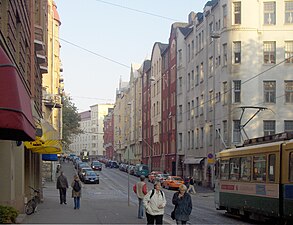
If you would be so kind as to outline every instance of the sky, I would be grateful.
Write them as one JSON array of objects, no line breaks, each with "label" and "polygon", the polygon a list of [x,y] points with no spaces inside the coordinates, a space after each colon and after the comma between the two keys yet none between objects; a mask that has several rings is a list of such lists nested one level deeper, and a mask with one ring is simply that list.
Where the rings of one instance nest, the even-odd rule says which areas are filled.
[{"label": "sky", "polygon": [[207,0],[55,0],[61,21],[60,32],[60,42],[61,46],[60,53],[63,72],[65,91],[71,98],[80,113],[90,109],[90,105],[110,103],[114,103],[116,90],[119,86],[120,77],[123,81],[129,81],[131,64],[142,64],[145,59],[150,59],[152,49],[155,42],[168,43],[171,25],[175,22],[187,22],[190,11],[201,12]]}]

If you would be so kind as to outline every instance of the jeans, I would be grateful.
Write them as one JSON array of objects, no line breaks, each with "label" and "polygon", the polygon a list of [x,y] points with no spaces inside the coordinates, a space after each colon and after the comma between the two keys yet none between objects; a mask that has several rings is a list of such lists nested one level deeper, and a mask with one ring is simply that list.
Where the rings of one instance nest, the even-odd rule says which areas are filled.
[{"label": "jeans", "polygon": [[74,209],[79,209],[80,207],[80,197],[74,197]]},{"label": "jeans", "polygon": [[138,212],[138,218],[143,218],[144,212],[143,199],[138,198],[139,203]]},{"label": "jeans", "polygon": [[59,189],[60,199],[60,204],[65,203],[66,203],[66,188],[61,188]]}]

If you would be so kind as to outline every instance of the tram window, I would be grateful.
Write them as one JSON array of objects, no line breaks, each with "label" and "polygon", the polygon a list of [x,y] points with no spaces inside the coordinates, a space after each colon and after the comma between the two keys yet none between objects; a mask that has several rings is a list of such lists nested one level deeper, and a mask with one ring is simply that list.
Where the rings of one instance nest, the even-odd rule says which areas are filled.
[{"label": "tram window", "polygon": [[221,160],[220,165],[221,165],[220,170],[220,176],[221,180],[228,180],[229,178],[229,160]]},{"label": "tram window", "polygon": [[289,158],[289,178],[290,182],[293,182],[293,152],[291,152]]},{"label": "tram window", "polygon": [[240,169],[239,165],[240,163],[239,158],[231,158],[230,161],[230,179],[233,180],[239,180],[239,167]]},{"label": "tram window", "polygon": [[266,156],[264,155],[260,155],[258,156],[254,156],[253,159],[253,180],[260,181],[266,181]]},{"label": "tram window", "polygon": [[274,182],[275,180],[275,167],[276,155],[274,154],[270,154],[269,157],[269,166],[268,170],[269,176],[269,181]]},{"label": "tram window", "polygon": [[250,181],[251,179],[251,157],[242,157],[240,160],[240,179],[243,181]]}]

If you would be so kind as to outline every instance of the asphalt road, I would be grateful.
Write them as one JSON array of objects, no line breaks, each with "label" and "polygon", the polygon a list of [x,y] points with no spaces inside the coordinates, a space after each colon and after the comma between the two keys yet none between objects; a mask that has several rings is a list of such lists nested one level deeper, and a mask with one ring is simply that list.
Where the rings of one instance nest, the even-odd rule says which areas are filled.
[{"label": "asphalt road", "polygon": [[[228,215],[223,211],[219,211],[215,209],[214,200],[214,194],[212,191],[206,190],[202,188],[198,188],[198,191],[196,195],[192,195],[193,208],[189,223],[192,224],[253,224],[250,222],[244,221],[237,218],[232,217]],[[130,204],[134,204],[137,205],[137,199],[135,194],[132,189],[133,185],[139,180],[139,178],[129,174],[129,186],[128,183],[128,174],[117,169],[113,169],[103,167],[102,171],[98,172],[100,176],[100,186],[105,187],[107,191],[111,190],[107,196],[107,197],[115,199],[118,196],[123,197],[128,200],[128,195]],[[164,222],[171,224],[175,222],[169,217],[174,207],[172,204],[172,198],[175,190],[162,189],[165,193],[167,201],[167,205],[165,209]],[[105,197],[105,195],[98,195],[98,192],[104,192],[100,187],[99,191],[95,193],[97,198]],[[153,184],[147,181],[148,190],[153,189]],[[95,191],[89,188],[90,193],[94,195]],[[128,193],[128,187],[129,189],[129,196]],[[90,187],[87,184],[86,187]]]}]

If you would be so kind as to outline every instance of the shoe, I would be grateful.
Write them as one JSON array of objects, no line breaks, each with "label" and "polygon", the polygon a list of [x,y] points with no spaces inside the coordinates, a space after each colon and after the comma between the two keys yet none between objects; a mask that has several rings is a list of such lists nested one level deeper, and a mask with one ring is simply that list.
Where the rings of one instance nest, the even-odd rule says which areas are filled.
[{"label": "shoe", "polygon": [[64,204],[67,204],[67,202],[64,202]]},{"label": "shoe", "polygon": [[144,217],[138,217],[138,219],[144,219]]},{"label": "shoe", "polygon": [[60,204],[63,204],[61,201]]}]

